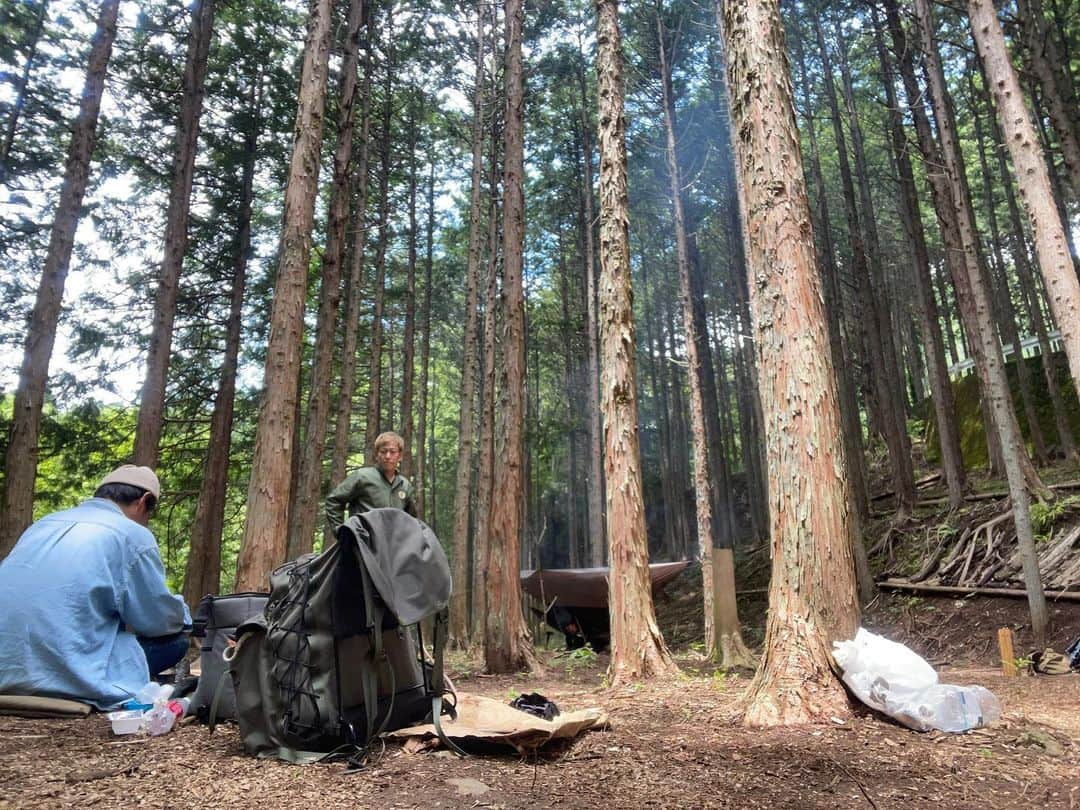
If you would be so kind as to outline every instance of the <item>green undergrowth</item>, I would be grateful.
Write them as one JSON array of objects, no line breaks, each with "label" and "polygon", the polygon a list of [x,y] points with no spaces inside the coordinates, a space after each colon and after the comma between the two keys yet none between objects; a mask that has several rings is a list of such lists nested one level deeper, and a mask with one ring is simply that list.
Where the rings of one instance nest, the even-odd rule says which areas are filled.
[{"label": "green undergrowth", "polygon": [[[980,401],[979,385],[976,373],[972,371],[962,378],[953,382],[953,392],[965,465],[968,469],[988,467],[988,451]],[[1059,444],[1058,433],[1043,371],[1043,359],[1040,355],[1023,359],[1030,372],[1036,417],[1048,447],[1052,450]],[[1053,354],[1056,377],[1063,394],[1066,413],[1075,438],[1080,442],[1080,404],[1063,352]],[[916,422],[918,427],[924,428],[927,461],[932,464],[940,463],[940,450],[933,409],[928,401],[925,405],[924,421]],[[1012,397],[1022,432],[1030,450],[1030,431],[1026,420],[1018,382],[1016,362],[1008,362],[1006,366]]]}]

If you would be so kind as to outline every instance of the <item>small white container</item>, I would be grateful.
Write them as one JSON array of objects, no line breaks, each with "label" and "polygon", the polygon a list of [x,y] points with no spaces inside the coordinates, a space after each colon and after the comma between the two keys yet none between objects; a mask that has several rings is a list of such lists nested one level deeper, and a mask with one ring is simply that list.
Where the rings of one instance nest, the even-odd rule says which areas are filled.
[{"label": "small white container", "polygon": [[112,725],[112,731],[118,735],[125,735],[138,733],[144,729],[144,721],[143,712],[138,710],[128,710],[111,712],[106,716]]}]

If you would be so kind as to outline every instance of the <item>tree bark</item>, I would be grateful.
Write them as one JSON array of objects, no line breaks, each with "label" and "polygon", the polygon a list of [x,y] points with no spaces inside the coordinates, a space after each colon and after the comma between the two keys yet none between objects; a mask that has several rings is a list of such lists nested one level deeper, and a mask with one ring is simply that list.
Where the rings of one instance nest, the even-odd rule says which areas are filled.
[{"label": "tree bark", "polygon": [[346,225],[349,214],[349,179],[354,127],[359,39],[364,13],[364,0],[350,0],[344,39],[339,88],[336,147],[334,153],[328,217],[326,247],[324,252],[306,423],[306,437],[301,447],[296,497],[290,520],[288,559],[293,559],[312,551],[317,522],[321,513],[325,455],[330,408],[329,395],[332,381],[342,272],[345,256]]},{"label": "tree bark", "polygon": [[455,484],[452,553],[454,580],[458,585],[451,599],[449,636],[452,642],[462,648],[467,646],[469,637],[468,609],[471,587],[467,586],[468,578],[468,546],[474,451],[475,402],[475,388],[478,359],[477,331],[478,321],[478,297],[483,231],[481,200],[483,183],[484,109],[484,77],[485,39],[483,10],[478,10],[473,104],[469,236],[467,256],[464,349],[459,419],[459,441]]},{"label": "tree bark", "polygon": [[[709,439],[719,439],[718,424],[710,437],[707,425],[706,404],[708,383],[713,382],[710,415],[715,416],[716,397],[703,308],[699,302],[691,280],[691,259],[683,197],[683,180],[678,160],[676,138],[677,126],[667,39],[668,33],[658,10],[656,16],[660,79],[665,128],[666,155],[674,224],[677,268],[689,370],[690,407],[694,456],[693,484],[697,521],[697,551],[702,568],[706,654],[720,659],[723,666],[748,665],[752,659],[742,640],[737,610],[733,611],[735,587],[733,566],[723,565],[719,555],[714,555],[713,547],[731,549],[730,524],[719,543],[715,541],[716,525],[727,516],[714,515],[711,482],[726,492],[727,482],[716,478],[713,455],[722,452],[722,447]],[[719,573],[729,574],[731,578],[725,582],[715,582]],[[718,596],[726,602],[724,611],[713,601]],[[719,625],[720,620],[731,621],[728,626]]]},{"label": "tree bark", "polygon": [[894,490],[900,511],[909,511],[915,503],[914,479],[909,441],[904,424],[901,403],[896,396],[895,360],[886,349],[886,341],[891,341],[891,331],[881,319],[883,309],[878,302],[863,225],[868,233],[875,223],[860,221],[855,188],[849,163],[846,141],[842,126],[840,109],[832,77],[833,70],[820,19],[814,18],[814,27],[822,63],[826,97],[830,107],[840,167],[852,254],[852,266],[860,299],[870,366],[869,374],[873,392],[870,406],[877,412],[876,425],[887,445]]},{"label": "tree bark", "polygon": [[[417,247],[418,232],[416,199],[418,183],[416,151],[418,125],[414,99],[410,104],[411,112],[408,124],[409,133],[407,137],[408,154],[408,203],[409,233],[407,253],[406,285],[404,303],[405,311],[402,352],[402,387],[400,432],[405,442],[401,466],[404,476],[414,477],[413,450],[414,420],[416,287]],[[419,112],[423,117],[422,106]]]},{"label": "tree bark", "polygon": [[525,386],[526,379],[523,268],[524,230],[524,81],[522,63],[523,0],[505,0],[506,61],[505,72],[506,115],[504,124],[502,309],[503,313],[503,342],[501,378],[501,395],[507,406],[500,412],[492,477],[500,489],[499,498],[492,498],[487,566],[488,604],[501,606],[487,615],[484,639],[485,669],[495,674],[536,668],[537,664],[522,611],[520,591],[520,552],[523,532],[522,519],[525,502],[524,458]]},{"label": "tree bark", "polygon": [[32,519],[35,484],[39,455],[39,438],[46,385],[67,274],[89,174],[105,78],[115,36],[119,0],[102,0],[91,45],[79,111],[74,123],[65,166],[64,176],[34,307],[30,317],[18,384],[15,393],[5,461],[2,510],[0,514],[0,560],[6,556]]},{"label": "tree bark", "polygon": [[214,19],[216,0],[198,0],[194,7],[183,79],[183,94],[174,145],[172,177],[166,221],[164,256],[159,272],[144,383],[142,387],[133,458],[135,464],[156,468],[165,411],[166,386],[180,278],[188,240],[188,226],[194,170],[209,50]]},{"label": "tree bark", "polygon": [[[426,245],[424,271],[424,291],[421,307],[421,331],[422,335],[418,403],[418,420],[416,437],[414,489],[418,513],[426,516],[428,480],[435,484],[435,475],[429,475],[426,468],[427,452],[428,422],[431,334],[431,312],[433,273],[435,219],[435,163],[433,159],[430,163],[427,191],[427,201]],[[464,579],[458,579],[459,587],[464,587]],[[433,504],[432,519],[436,515]]]},{"label": "tree bark", "polygon": [[330,38],[331,3],[327,0],[312,0],[301,74],[299,99],[292,156],[285,196],[279,267],[272,309],[263,401],[258,420],[247,503],[247,517],[237,565],[236,590],[265,590],[269,573],[284,560],[287,538],[289,497],[296,413],[304,308],[318,177]]},{"label": "tree bark", "polygon": [[902,115],[896,95],[892,62],[883,42],[878,12],[873,8],[874,34],[880,62],[884,70],[883,80],[889,117],[891,142],[898,172],[901,195],[900,211],[906,233],[911,243],[915,261],[914,273],[918,297],[918,311],[933,405],[942,457],[942,469],[947,488],[950,510],[956,510],[962,506],[967,483],[958,430],[952,384],[949,376],[933,287],[929,255],[919,206],[917,190]]},{"label": "tree bark", "polygon": [[18,128],[18,123],[27,100],[29,81],[33,69],[39,43],[47,16],[49,0],[39,0],[33,29],[30,33],[26,44],[27,52],[23,67],[15,84],[15,99],[11,108],[0,149],[0,182],[5,182],[10,170],[10,155]]},{"label": "tree bark", "polygon": [[597,57],[600,171],[600,296],[601,395],[605,432],[605,476],[607,527],[610,570],[608,580],[611,627],[610,683],[614,686],[649,677],[670,676],[677,670],[656,622],[648,571],[648,550],[642,488],[636,379],[635,337],[629,257],[627,177],[625,139],[624,90],[617,0],[597,0]]},{"label": "tree bark", "polygon": [[224,352],[218,389],[211,417],[210,432],[194,521],[192,525],[183,591],[184,599],[193,610],[204,595],[220,593],[221,550],[228,479],[229,456],[231,447],[237,370],[242,328],[242,316],[247,267],[251,246],[251,222],[258,140],[262,125],[263,65],[256,65],[252,72],[249,96],[251,123],[245,134],[243,174],[233,261],[233,278]]},{"label": "tree bark", "polygon": [[849,712],[846,694],[830,668],[830,642],[853,637],[860,621],[851,545],[853,541],[837,387],[831,361],[803,172],[781,21],[776,0],[724,0],[724,30],[737,164],[740,169],[753,310],[768,461],[773,565],[763,661],[749,689],[745,724],[757,726],[799,723]]},{"label": "tree bark", "polygon": [[[1069,61],[1059,53],[1056,40],[1050,33],[1041,0],[1017,0],[1017,15],[1023,35],[1031,71],[1038,80],[1051,122],[1059,142],[1075,200],[1080,201],[1080,108],[1068,69]],[[980,9],[979,26],[997,22],[996,13],[991,20],[982,3],[974,4],[968,1],[974,37],[981,53],[987,50],[986,42],[998,36],[990,31],[975,31],[976,8]],[[996,60],[999,69],[1007,65],[1013,70],[1002,35],[1000,45],[994,45],[993,55],[982,57]],[[1023,100],[1017,84],[1016,91],[999,86],[995,91],[995,100],[999,94],[1015,93],[1012,110],[1000,112],[1003,117],[1017,113],[1016,107],[1023,108]],[[1022,113],[1026,121],[1027,110]]]},{"label": "tree bark", "polygon": [[497,203],[499,188],[499,133],[498,117],[492,114],[491,153],[489,173],[488,252],[483,328],[483,366],[481,400],[480,454],[474,544],[473,611],[473,638],[484,638],[486,633],[488,557],[490,529],[490,506],[493,495],[494,429],[495,400],[498,394],[496,382],[496,339],[498,296],[498,265],[500,253],[498,207]]},{"label": "tree bark", "polygon": [[[1039,263],[1047,289],[1050,305],[1059,328],[1074,383],[1080,388],[1080,285],[1065,238],[1065,224],[1057,213],[1046,165],[1039,152],[1038,141],[1016,74],[1011,62],[993,4],[987,0],[968,0],[971,27],[993,96],[1012,161],[1023,181],[1019,186],[1021,199],[1030,221]],[[1075,169],[1076,186],[1080,190],[1080,162]],[[1080,161],[1080,149],[1076,157]]]},{"label": "tree bark", "polygon": [[1014,359],[1024,413],[1036,461],[1041,466],[1049,465],[1049,454],[1036,411],[1030,371],[1024,361],[1016,312],[1012,297],[1002,249],[990,171],[986,158],[982,119],[976,106],[978,95],[974,82],[973,71],[968,71],[968,80],[971,97],[971,109],[986,215],[990,233],[990,261],[988,266],[990,287],[996,297],[997,309],[996,315],[1003,343],[1012,345]]},{"label": "tree bark", "polygon": [[383,324],[386,278],[386,255],[391,231],[390,220],[389,180],[391,171],[391,123],[393,108],[393,82],[395,55],[395,37],[392,5],[387,7],[388,17],[385,24],[386,38],[385,76],[383,90],[384,98],[379,145],[381,160],[379,179],[379,231],[375,264],[376,274],[373,293],[373,312],[371,333],[368,398],[365,437],[365,455],[369,462],[374,461],[374,443],[382,428],[383,421],[382,404],[382,355],[384,347],[384,331]]},{"label": "tree bark", "polygon": [[[817,191],[818,221],[815,233],[821,244],[821,271],[825,310],[829,325],[830,350],[841,399],[841,413],[850,486],[853,498],[853,512],[862,526],[870,519],[870,511],[859,408],[848,360],[850,350],[844,348],[851,336],[845,336],[842,324],[844,301],[832,236],[826,188],[820,164],[819,152],[810,96],[810,81],[801,41],[797,40],[792,46],[799,63],[805,110],[804,130],[808,137],[811,176]],[[856,554],[857,569],[861,600],[872,598],[873,584],[867,561],[864,569],[865,547],[861,542],[856,548],[863,547],[863,554]]]},{"label": "tree bark", "polygon": [[1039,482],[1033,469],[1026,475],[1023,465],[1031,466],[1026,454],[1013,409],[1000,346],[990,320],[992,314],[978,257],[976,230],[949,98],[946,93],[944,76],[933,35],[933,24],[928,0],[915,0],[915,14],[927,68],[930,96],[937,117],[946,173],[951,189],[966,261],[966,277],[954,279],[959,297],[970,297],[975,317],[968,330],[972,340],[982,344],[985,362],[984,391],[990,402],[1001,439],[1002,452],[1013,508],[1018,542],[1023,560],[1025,584],[1028,591],[1033,633],[1039,645],[1045,639],[1048,615],[1040,577],[1030,516],[1029,481]]},{"label": "tree bark", "polygon": [[[1043,369],[1058,434],[1061,454],[1072,463],[1080,461],[1080,457],[1068,418],[1061,389],[1055,369],[1054,354],[1049,338],[1041,297],[1041,287],[1038,283],[1029,258],[1025,233],[1013,185],[1014,179],[1009,170],[1005,156],[1005,151],[998,146],[1004,141],[996,116],[991,114],[989,121],[992,141],[997,159],[998,172],[1005,194],[1013,236],[1010,243],[1013,261],[1021,291],[1021,301],[1038,338]],[[983,87],[987,86],[984,73]]]},{"label": "tree bark", "polygon": [[[331,463],[331,481],[336,484],[346,478],[352,420],[360,313],[363,294],[363,281],[367,235],[367,210],[369,194],[369,173],[372,73],[372,51],[375,34],[375,18],[371,8],[365,10],[366,22],[366,37],[363,60],[363,78],[360,91],[361,103],[361,128],[354,183],[357,190],[354,217],[354,233],[347,293],[347,301],[335,429]],[[327,540],[332,542],[334,538],[328,535]]]},{"label": "tree bark", "polygon": [[[596,270],[594,174],[593,165],[593,141],[590,133],[591,119],[588,113],[590,101],[587,91],[583,53],[578,63],[578,81],[581,101],[579,112],[581,135],[583,174],[581,190],[580,228],[582,235],[586,312],[585,322],[587,363],[585,384],[588,413],[587,491],[588,541],[589,565],[596,567],[604,565],[606,557],[603,464],[603,431],[601,419],[599,380],[600,376],[599,361],[597,275]],[[579,52],[585,47],[579,37]]]}]

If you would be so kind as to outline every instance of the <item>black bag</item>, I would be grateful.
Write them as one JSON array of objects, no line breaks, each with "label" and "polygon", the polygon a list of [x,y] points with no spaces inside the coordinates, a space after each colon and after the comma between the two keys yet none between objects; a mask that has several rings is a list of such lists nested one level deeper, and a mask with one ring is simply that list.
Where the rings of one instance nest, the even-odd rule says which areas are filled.
[{"label": "black bag", "polygon": [[228,666],[222,656],[237,627],[264,610],[268,600],[268,594],[250,592],[217,596],[208,594],[200,601],[193,618],[192,636],[202,639],[200,650],[200,677],[188,711],[204,723],[211,719],[210,712],[216,693],[218,698],[214,713],[213,721],[236,718],[236,701],[231,679],[227,675]]},{"label": "black bag", "polygon": [[[447,688],[442,669],[448,603],[451,589],[449,566],[441,545],[428,526],[398,509],[378,509],[351,518],[338,530],[338,542],[322,553],[307,555],[276,569],[271,576],[271,596],[264,612],[239,626],[236,645],[226,655],[234,683],[241,736],[247,753],[301,763],[322,758],[327,751],[360,750],[380,733],[429,720],[438,727]],[[424,660],[418,622],[434,615],[433,662]]]}]

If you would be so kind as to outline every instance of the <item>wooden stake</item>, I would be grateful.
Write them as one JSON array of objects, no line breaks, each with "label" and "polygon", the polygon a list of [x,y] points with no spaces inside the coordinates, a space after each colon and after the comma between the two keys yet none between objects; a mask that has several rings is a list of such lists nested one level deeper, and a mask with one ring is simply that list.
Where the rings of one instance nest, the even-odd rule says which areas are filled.
[{"label": "wooden stake", "polygon": [[998,641],[1001,659],[1003,676],[1016,677],[1019,673],[1014,654],[1013,643],[1013,635],[1011,629],[1007,627],[1001,627],[998,632]]}]

